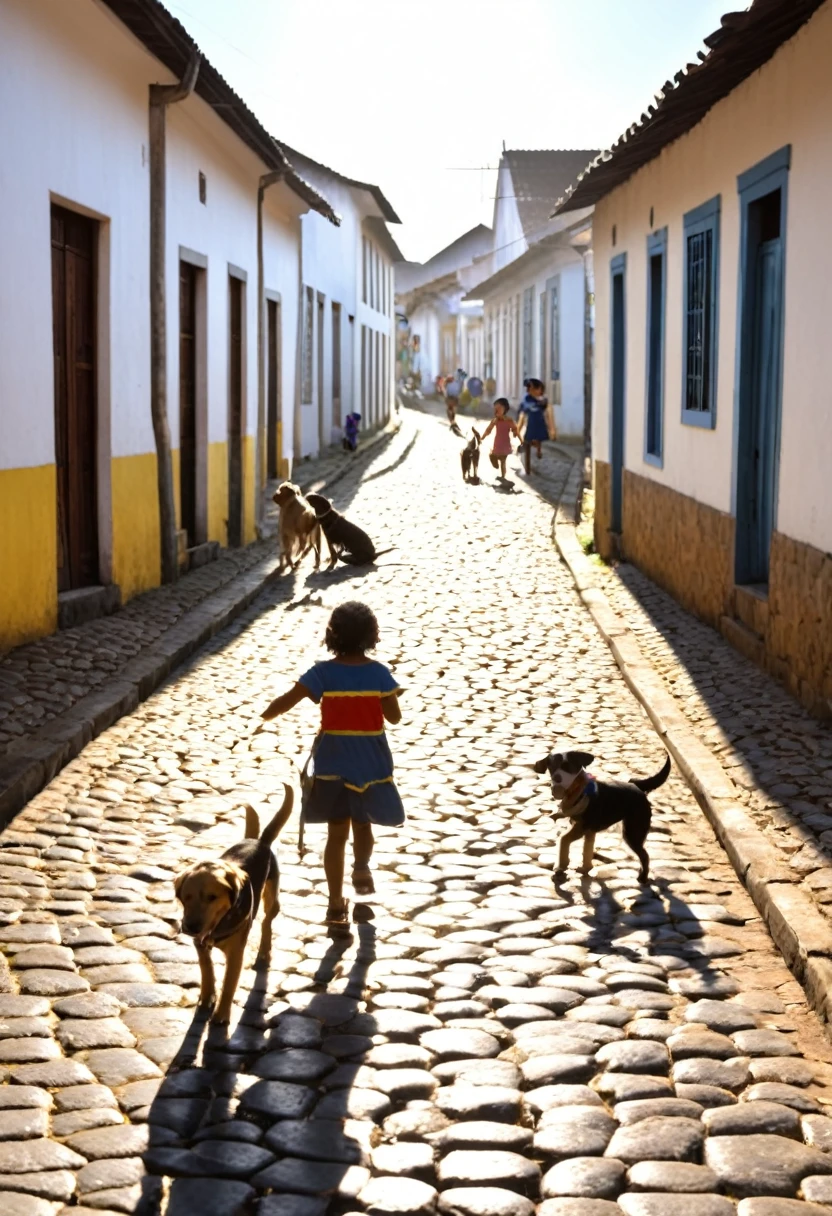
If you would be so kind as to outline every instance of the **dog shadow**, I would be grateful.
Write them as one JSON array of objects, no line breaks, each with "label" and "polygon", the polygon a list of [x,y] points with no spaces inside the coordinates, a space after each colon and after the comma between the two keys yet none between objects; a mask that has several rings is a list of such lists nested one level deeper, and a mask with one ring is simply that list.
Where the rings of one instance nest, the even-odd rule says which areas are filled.
[{"label": "dog shadow", "polygon": [[340,564],[331,570],[310,571],[305,580],[305,585],[314,587],[323,584],[327,586],[336,585],[364,578],[368,572],[376,568],[375,563],[369,563],[361,566],[352,566],[348,564]]},{"label": "dog shadow", "polygon": [[[345,997],[352,1005],[355,1019],[370,969],[376,958],[376,930],[371,923],[357,923],[355,958],[344,977],[343,957],[355,944],[352,937],[331,942],[313,976],[314,988],[301,1011],[289,1007],[276,1015],[269,1011],[281,998],[269,989],[269,962],[255,964],[251,982],[234,1028],[210,1024],[210,1010],[196,1008],[175,1054],[167,1066],[155,1095],[145,1111],[150,1140],[142,1158],[146,1172],[131,1196],[134,1216],[158,1216],[166,1179],[171,1179],[167,1211],[173,1216],[190,1216],[204,1204],[203,1189],[215,1175],[210,1150],[199,1151],[202,1143],[258,1142],[256,1116],[245,1110],[243,1095],[264,1077],[257,1070],[257,1061],[266,1054],[278,1056],[292,1050],[278,1032],[283,1019],[303,1016],[338,1035]],[[317,1086],[316,1104],[324,1095],[335,1110],[326,1117],[341,1122],[349,1117],[349,1096],[361,1066],[362,1053],[343,1061],[333,1054],[327,1077],[338,1071],[343,1084],[336,1089],[326,1085],[326,1075]],[[343,1164],[330,1167],[344,1176],[353,1165],[368,1165],[368,1147],[344,1131],[337,1155]],[[283,1190],[279,1178],[271,1185],[264,1174],[255,1185],[260,1189]],[[344,978],[336,994],[327,992],[334,980]],[[273,1149],[278,1160],[268,1169],[280,1170],[281,1149]],[[316,1088],[311,1079],[305,1087]]]}]

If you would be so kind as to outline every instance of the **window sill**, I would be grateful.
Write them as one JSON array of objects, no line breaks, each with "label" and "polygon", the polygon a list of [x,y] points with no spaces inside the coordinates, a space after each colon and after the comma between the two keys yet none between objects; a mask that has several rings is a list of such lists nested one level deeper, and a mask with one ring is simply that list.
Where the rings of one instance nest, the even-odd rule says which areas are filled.
[{"label": "window sill", "polygon": [[715,416],[713,411],[701,411],[687,410],[683,409],[681,418],[682,424],[708,430],[715,430]]},{"label": "window sill", "polygon": [[645,452],[643,456],[644,463],[658,469],[663,469],[663,455],[659,455],[651,453]]}]

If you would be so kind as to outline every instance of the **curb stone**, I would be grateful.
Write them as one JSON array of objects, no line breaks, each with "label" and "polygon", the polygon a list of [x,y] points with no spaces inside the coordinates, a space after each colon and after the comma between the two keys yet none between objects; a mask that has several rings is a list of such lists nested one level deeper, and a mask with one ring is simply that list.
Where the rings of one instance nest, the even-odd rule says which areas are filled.
[{"label": "curb stone", "polygon": [[807,893],[797,886],[792,873],[737,799],[734,785],[715,755],[697,738],[660,676],[642,652],[635,635],[612,608],[603,590],[598,585],[593,568],[574,534],[580,514],[581,479],[572,470],[553,521],[553,539],[558,552],[573,577],[578,593],[611,651],[628,685],[643,707],[704,812],[791,971],[802,984],[815,1011],[829,1024],[832,1020],[832,928]]},{"label": "curb stone", "polygon": [[[72,707],[29,737],[24,749],[0,761],[0,830],[91,741],[150,696],[178,666],[249,607],[276,574],[278,562],[275,556],[269,557],[200,602],[177,621],[155,644],[127,663],[117,677],[82,697]],[[396,420],[370,437],[360,454],[365,458],[384,440],[398,433],[402,420]],[[322,489],[335,484],[356,467],[356,461],[348,459],[320,484]]]}]

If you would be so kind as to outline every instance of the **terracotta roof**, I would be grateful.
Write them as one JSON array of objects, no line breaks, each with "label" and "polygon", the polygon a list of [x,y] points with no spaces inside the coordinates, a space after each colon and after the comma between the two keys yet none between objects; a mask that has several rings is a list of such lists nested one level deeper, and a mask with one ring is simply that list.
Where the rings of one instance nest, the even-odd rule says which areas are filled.
[{"label": "terracotta roof", "polygon": [[826,0],[755,0],[747,11],[725,14],[720,28],[702,40],[709,49],[707,53],[697,52],[700,62],[690,63],[663,86],[646,113],[623,134],[610,150],[603,153],[579,175],[576,182],[559,201],[553,214],[592,205],[623,183],[639,169],[659,155],[662,149],[693,128],[717,102],[726,96],[773,56],[782,44],[789,40]]},{"label": "terracotta roof", "polygon": [[559,150],[508,150],[503,153],[501,163],[505,163],[509,170],[523,232],[527,239],[546,227],[553,205],[575,180],[577,176],[598,154],[598,149],[582,150],[563,149]]},{"label": "terracotta roof", "polygon": [[[338,226],[341,222],[329,202],[293,169],[290,162],[273,138],[243,101],[207,59],[202,56],[194,90],[262,161],[268,170],[283,171],[286,184],[313,209]],[[104,0],[102,1],[146,48],[157,59],[180,80],[183,76],[189,61],[200,49],[182,24],[157,0]]]},{"label": "terracotta roof", "polygon": [[401,223],[400,219],[379,187],[373,184],[350,178],[327,166],[315,161],[304,153],[296,151],[282,142],[281,147],[291,162],[302,168],[306,164],[332,176],[340,182],[357,189],[369,193],[374,199],[380,210],[385,221],[392,223]]}]

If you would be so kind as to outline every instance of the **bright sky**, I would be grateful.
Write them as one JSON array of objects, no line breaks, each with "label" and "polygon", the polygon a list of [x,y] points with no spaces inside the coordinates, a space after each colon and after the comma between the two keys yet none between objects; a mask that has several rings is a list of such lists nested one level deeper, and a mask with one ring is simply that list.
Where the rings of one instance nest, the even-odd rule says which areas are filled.
[{"label": "bright sky", "polygon": [[417,0],[165,0],[207,55],[275,137],[351,177],[379,184],[403,222],[392,231],[407,258],[424,260],[480,221],[491,224],[497,165],[503,140],[508,148],[606,148],[642,113],[662,84],[695,56],[704,36],[718,28],[722,12],[745,4],[728,0]]}]

